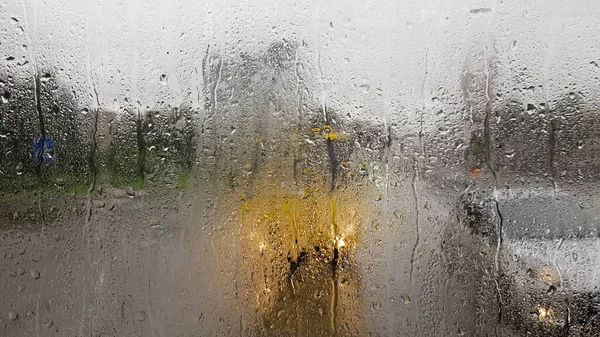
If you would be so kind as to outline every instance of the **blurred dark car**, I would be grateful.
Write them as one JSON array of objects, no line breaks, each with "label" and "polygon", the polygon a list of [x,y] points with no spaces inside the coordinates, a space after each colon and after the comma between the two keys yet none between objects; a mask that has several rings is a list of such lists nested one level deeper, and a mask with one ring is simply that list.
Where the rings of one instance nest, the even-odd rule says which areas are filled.
[{"label": "blurred dark car", "polygon": [[[499,312],[497,335],[502,336],[600,336],[600,199],[592,195],[576,196],[563,191],[544,189],[514,189],[496,193],[495,199],[487,193],[469,193],[464,204],[471,229],[484,242],[489,254],[495,256],[497,268],[495,279]],[[496,255],[499,231],[503,241]]]}]

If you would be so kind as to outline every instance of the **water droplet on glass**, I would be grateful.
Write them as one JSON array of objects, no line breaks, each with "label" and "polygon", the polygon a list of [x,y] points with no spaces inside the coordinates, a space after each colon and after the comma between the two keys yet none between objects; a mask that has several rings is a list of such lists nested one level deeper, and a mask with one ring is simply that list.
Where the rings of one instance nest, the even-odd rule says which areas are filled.
[{"label": "water droplet on glass", "polygon": [[571,92],[570,94],[569,92],[569,98],[572,100],[574,100],[576,97],[575,93]]},{"label": "water droplet on glass", "polygon": [[42,82],[47,82],[51,79],[51,75],[49,73],[45,73],[41,75],[40,80]]},{"label": "water droplet on glass", "polygon": [[536,108],[534,104],[528,103],[527,105],[526,112],[529,114],[533,114],[535,112]]},{"label": "water droplet on glass", "polygon": [[160,82],[166,85],[167,83],[167,78],[166,74],[161,74],[160,78]]},{"label": "water droplet on glass", "polygon": [[66,179],[62,178],[56,178],[55,177],[54,182],[57,187],[64,187],[66,182]]},{"label": "water droplet on glass", "polygon": [[27,52],[28,48],[27,45],[22,45],[22,50],[25,52]]},{"label": "water droplet on glass", "polygon": [[83,108],[81,111],[81,112],[83,115],[87,115],[89,113],[89,109],[87,108]]},{"label": "water droplet on glass", "polygon": [[5,92],[1,95],[1,99],[2,103],[6,104],[8,103],[10,98],[10,94],[8,92]]},{"label": "water droplet on glass", "polygon": [[9,311],[8,314],[8,319],[12,321],[14,321],[18,319],[18,314],[12,311]]},{"label": "water droplet on glass", "polygon": [[125,191],[128,196],[133,197],[135,196],[135,192],[132,187],[129,186],[125,188]]},{"label": "water droplet on glass", "polygon": [[525,93],[530,94],[531,94],[531,95],[535,93],[536,89],[534,86],[530,86],[524,89],[524,91]]},{"label": "water droplet on glass", "polygon": [[577,145],[578,149],[582,149],[584,147],[584,143],[583,140],[578,140]]},{"label": "water droplet on glass", "polygon": [[506,150],[505,152],[505,156],[508,158],[513,158],[515,154],[514,150]]},{"label": "water droplet on glass", "polygon": [[39,279],[40,277],[40,272],[39,272],[32,270],[30,272],[30,276],[35,279]]},{"label": "water droplet on glass", "polygon": [[137,321],[141,322],[145,320],[146,318],[146,314],[144,310],[140,310],[137,312],[136,319]]},{"label": "water droplet on glass", "polygon": [[21,162],[19,162],[16,167],[15,170],[16,170],[16,174],[18,175],[22,175],[23,171],[23,163]]}]

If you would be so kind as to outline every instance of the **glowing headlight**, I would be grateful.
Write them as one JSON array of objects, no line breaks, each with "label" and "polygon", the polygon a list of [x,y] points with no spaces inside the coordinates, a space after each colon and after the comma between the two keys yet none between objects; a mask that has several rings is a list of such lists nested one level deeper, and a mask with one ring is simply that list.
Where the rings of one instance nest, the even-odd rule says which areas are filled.
[{"label": "glowing headlight", "polygon": [[340,237],[337,241],[337,245],[338,249],[339,249],[345,246],[345,244],[344,239]]}]

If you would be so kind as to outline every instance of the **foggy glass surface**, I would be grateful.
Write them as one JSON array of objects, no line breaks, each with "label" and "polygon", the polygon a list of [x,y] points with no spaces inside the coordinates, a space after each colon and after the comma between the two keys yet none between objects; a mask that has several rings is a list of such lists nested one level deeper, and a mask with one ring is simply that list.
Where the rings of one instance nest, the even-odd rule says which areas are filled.
[{"label": "foggy glass surface", "polygon": [[594,2],[542,1],[270,1],[76,1],[10,0],[0,5],[0,200],[0,336],[596,336],[600,330],[600,207],[597,186],[599,167],[598,94],[600,9]]}]

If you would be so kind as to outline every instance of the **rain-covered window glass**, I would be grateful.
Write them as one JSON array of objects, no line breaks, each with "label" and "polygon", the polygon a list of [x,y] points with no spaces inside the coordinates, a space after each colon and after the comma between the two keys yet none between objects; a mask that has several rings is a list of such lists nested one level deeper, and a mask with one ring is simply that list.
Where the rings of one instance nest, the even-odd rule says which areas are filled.
[{"label": "rain-covered window glass", "polygon": [[600,332],[600,206],[599,197],[600,103],[600,9],[594,1],[416,1],[271,1],[7,0],[0,7],[0,336],[597,336]]}]

